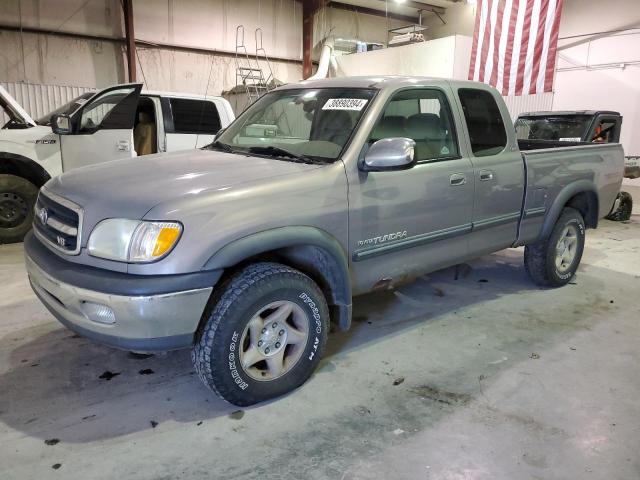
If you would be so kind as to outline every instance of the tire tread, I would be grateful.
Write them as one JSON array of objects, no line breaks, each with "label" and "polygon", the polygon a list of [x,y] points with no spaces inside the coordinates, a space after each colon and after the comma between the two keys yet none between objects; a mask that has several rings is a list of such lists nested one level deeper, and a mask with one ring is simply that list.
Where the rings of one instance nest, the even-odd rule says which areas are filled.
[{"label": "tire tread", "polygon": [[[209,307],[210,313],[198,331],[195,343],[191,353],[192,359],[196,372],[203,383],[218,396],[236,405],[249,405],[262,400],[259,399],[238,400],[236,392],[229,389],[224,385],[216,381],[212,366],[212,360],[215,356],[212,346],[214,338],[219,330],[221,322],[225,319],[226,313],[235,302],[240,301],[245,292],[259,283],[277,276],[301,279],[311,287],[320,292],[319,288],[309,277],[294,269],[282,264],[270,262],[260,262],[251,264],[235,273],[218,289],[218,294],[214,294],[211,304],[213,308]],[[323,331],[321,344],[318,349],[317,354],[321,357],[326,341],[326,327]],[[205,315],[209,312],[205,311]]]}]

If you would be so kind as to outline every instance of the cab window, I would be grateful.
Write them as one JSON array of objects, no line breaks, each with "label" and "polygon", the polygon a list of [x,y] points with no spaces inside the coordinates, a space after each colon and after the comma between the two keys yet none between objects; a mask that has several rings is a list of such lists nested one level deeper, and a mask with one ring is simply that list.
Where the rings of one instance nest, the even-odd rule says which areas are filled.
[{"label": "cab window", "polygon": [[137,104],[137,97],[134,96],[135,88],[118,88],[106,92],[94,100],[83,109],[80,122],[80,131],[93,131],[100,128],[106,129],[132,128],[133,119],[133,112],[129,113],[128,105],[135,99]]},{"label": "cab window", "polygon": [[496,155],[506,148],[507,140],[506,129],[498,106],[493,96],[489,91],[476,89],[459,89],[458,93],[469,134],[472,152],[477,157]]},{"label": "cab window", "polygon": [[593,131],[592,138],[589,140],[594,143],[609,143],[616,142],[615,135],[617,124],[615,119],[606,118],[602,118],[598,120],[598,121]]},{"label": "cab window", "polygon": [[188,134],[199,134],[214,135],[220,130],[221,126],[220,118],[215,104],[211,101],[177,98],[170,98],[170,103],[173,119],[174,129],[173,133]]},{"label": "cab window", "polygon": [[369,140],[370,144],[380,139],[397,137],[410,138],[416,142],[415,154],[417,161],[430,161],[449,158],[458,157],[458,148],[451,111],[445,95],[442,91],[435,89],[408,89],[396,93],[387,105],[383,114],[372,131]]}]

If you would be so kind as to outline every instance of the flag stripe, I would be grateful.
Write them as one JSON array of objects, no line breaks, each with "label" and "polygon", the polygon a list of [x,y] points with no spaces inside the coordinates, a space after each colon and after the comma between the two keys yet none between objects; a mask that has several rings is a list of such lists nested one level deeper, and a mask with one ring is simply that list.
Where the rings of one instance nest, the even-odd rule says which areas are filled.
[{"label": "flag stripe", "polygon": [[506,60],[507,43],[510,31],[509,27],[514,6],[513,5],[513,0],[507,0],[503,13],[500,39],[497,63],[498,73],[495,85],[498,90],[502,93],[504,90],[504,86],[505,72],[509,66]]},{"label": "flag stripe", "polygon": [[538,17],[539,21],[537,32],[536,41],[533,47],[533,54],[536,61],[533,62],[530,80],[531,87],[529,89],[531,93],[536,93],[536,85],[541,64],[545,38],[545,32],[547,16],[550,0],[542,0],[541,4],[540,13]]},{"label": "flag stripe", "polygon": [[515,27],[518,16],[520,0],[514,0],[512,7],[509,23],[504,62],[505,77],[502,84],[501,93],[504,95],[509,95],[511,74],[511,64],[514,51],[514,45],[513,45],[515,34]]},{"label": "flag stripe", "polygon": [[501,42],[502,26],[505,7],[505,2],[499,1],[496,14],[495,29],[493,43],[493,59],[491,73],[489,81],[489,85],[496,85],[498,75],[498,71],[500,67],[500,55],[499,46]]},{"label": "flag stripe", "polygon": [[502,0],[492,0],[492,3],[490,13],[490,21],[491,27],[489,35],[489,41],[487,55],[487,60],[484,66],[484,71],[483,82],[489,83],[491,78],[494,65],[494,61],[493,61],[495,49],[495,36],[498,23],[497,23],[498,7]]},{"label": "flag stripe", "polygon": [[515,95],[516,90],[520,53],[522,49],[522,37],[526,11],[526,8],[528,0],[519,0],[519,7],[518,16],[516,22],[516,28],[513,45],[514,51],[512,59],[509,90],[509,95]]},{"label": "flag stripe", "polygon": [[563,0],[478,0],[474,33],[468,78],[493,85],[504,95],[521,95],[552,91],[554,70],[556,61],[560,18]]},{"label": "flag stripe", "polygon": [[529,38],[531,23],[531,17],[533,8],[534,0],[526,0],[526,6],[521,42],[520,54],[518,62],[518,67],[516,81],[516,88],[515,95],[522,95],[524,79],[524,71],[529,42]]},{"label": "flag stripe", "polygon": [[[474,31],[470,64],[468,79],[470,80],[474,80],[474,74],[477,56],[478,42],[479,30],[481,22],[476,21]],[[479,12],[483,0],[478,0],[477,7]]]},{"label": "flag stripe", "polygon": [[478,66],[479,73],[478,78],[479,81],[485,82],[485,65],[486,65],[489,48],[490,36],[492,27],[490,19],[493,3],[500,0],[486,0],[486,12],[487,22],[485,26],[482,45],[481,56],[481,60]]},{"label": "flag stripe", "polygon": [[555,14],[551,33],[549,51],[547,58],[545,77],[544,92],[551,92],[553,88],[554,73],[555,69],[557,54],[557,46],[559,33],[560,13],[562,10],[563,0],[557,0],[556,9],[556,16]]}]

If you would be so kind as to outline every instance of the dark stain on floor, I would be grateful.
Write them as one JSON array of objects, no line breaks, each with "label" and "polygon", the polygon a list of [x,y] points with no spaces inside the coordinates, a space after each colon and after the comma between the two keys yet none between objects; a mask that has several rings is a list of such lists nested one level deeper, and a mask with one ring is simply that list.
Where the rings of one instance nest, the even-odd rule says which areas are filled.
[{"label": "dark stain on floor", "polygon": [[229,414],[229,418],[236,420],[242,419],[245,413],[243,410],[238,410]]},{"label": "dark stain on floor", "polygon": [[121,374],[121,372],[113,372],[106,370],[108,371],[103,372],[98,378],[106,381],[110,381],[113,378]]},{"label": "dark stain on floor", "polygon": [[449,405],[463,405],[468,403],[472,397],[467,394],[446,391],[430,385],[421,385],[409,389],[410,392],[422,398]]}]

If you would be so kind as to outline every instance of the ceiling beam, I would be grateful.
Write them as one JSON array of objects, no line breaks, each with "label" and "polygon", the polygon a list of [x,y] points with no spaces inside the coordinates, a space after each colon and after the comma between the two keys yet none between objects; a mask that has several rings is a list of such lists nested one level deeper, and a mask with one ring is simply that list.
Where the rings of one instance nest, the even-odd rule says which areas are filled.
[{"label": "ceiling beam", "polygon": [[385,2],[389,1],[390,4],[394,4],[399,6],[413,8],[419,10],[431,12],[436,13],[441,15],[446,12],[446,8],[434,5],[417,0],[405,0],[400,3],[390,0],[380,0],[378,1]]},{"label": "ceiling beam", "polygon": [[367,7],[362,7],[335,1],[329,1],[328,6],[336,9],[377,16],[389,18],[413,24],[418,22],[419,16],[412,16],[394,13],[392,12],[385,13],[384,11]]}]

